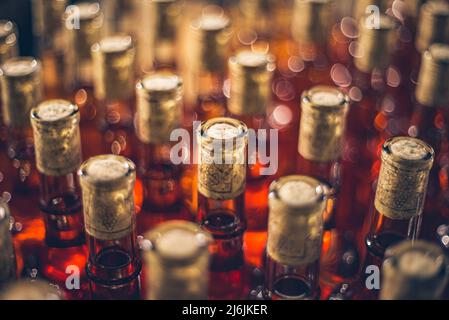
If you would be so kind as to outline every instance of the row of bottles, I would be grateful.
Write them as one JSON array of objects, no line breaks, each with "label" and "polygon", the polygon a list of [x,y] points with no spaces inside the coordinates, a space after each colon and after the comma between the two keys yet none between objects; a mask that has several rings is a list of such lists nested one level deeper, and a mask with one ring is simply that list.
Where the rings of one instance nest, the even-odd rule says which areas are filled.
[{"label": "row of bottles", "polygon": [[[424,269],[439,280],[419,298],[440,298],[446,282],[447,263],[441,251],[420,238],[448,247],[447,125],[449,40],[449,4],[445,1],[357,1],[355,8],[332,1],[238,1],[220,6],[194,1],[111,1],[70,4],[63,0],[35,0],[33,11],[39,58],[18,57],[17,28],[12,21],[0,22],[0,81],[1,85],[0,178],[3,201],[7,202],[14,218],[11,225],[18,269],[23,277],[42,278],[64,288],[68,265],[79,267],[82,290],[63,290],[67,298],[120,299],[148,298],[275,299],[378,298],[379,292],[365,288],[367,266],[384,266],[386,284],[380,298],[416,297],[410,292],[393,292],[403,285],[394,281],[410,282]],[[409,259],[418,261],[416,269],[406,271]],[[148,270],[142,267],[142,256],[148,256]]]}]

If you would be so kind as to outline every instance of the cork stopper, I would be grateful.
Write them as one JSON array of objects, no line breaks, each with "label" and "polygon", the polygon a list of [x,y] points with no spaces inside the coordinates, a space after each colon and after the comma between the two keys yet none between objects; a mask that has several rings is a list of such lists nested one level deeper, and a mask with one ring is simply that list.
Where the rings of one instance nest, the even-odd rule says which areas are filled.
[{"label": "cork stopper", "polygon": [[165,144],[170,142],[170,134],[181,125],[182,109],[183,83],[180,77],[174,74],[162,72],[157,72],[146,77],[137,84],[137,102],[136,125],[136,132],[137,136],[141,142],[155,144]]},{"label": "cork stopper", "polygon": [[176,39],[177,27],[178,18],[180,14],[180,5],[179,0],[152,0],[150,3],[152,8],[151,12],[155,22],[155,28],[153,29],[154,33],[155,41],[168,40],[173,41]]},{"label": "cork stopper", "polygon": [[379,26],[371,26],[371,20],[363,18],[361,19],[359,24],[360,34],[355,60],[355,64],[358,69],[363,72],[370,73],[375,69],[379,69],[381,70],[387,68],[390,62],[391,56],[395,47],[395,42],[397,25],[392,18],[386,15],[381,15],[379,21]]},{"label": "cork stopper", "polygon": [[433,1],[428,1],[422,5],[420,12],[415,45],[418,51],[422,53],[435,43],[449,43],[449,4],[444,1]]},{"label": "cork stopper", "polygon": [[207,298],[208,280],[204,275],[208,272],[209,253],[208,246],[211,239],[210,235],[201,230],[200,226],[193,223],[181,221],[175,221],[162,224],[147,234],[144,241],[145,259],[148,270],[149,277],[148,282],[148,300],[203,300]]},{"label": "cork stopper", "polygon": [[16,276],[16,262],[11,231],[10,232],[11,217],[9,209],[7,204],[0,198],[0,262],[0,290],[6,284],[11,281],[15,280]]},{"label": "cork stopper", "polygon": [[332,17],[331,13],[333,9],[334,1],[332,0],[296,0],[293,9],[292,35],[295,40],[300,42],[321,44],[326,42],[328,38],[330,26],[332,21]]},{"label": "cork stopper", "polygon": [[30,110],[38,104],[42,98],[42,84],[41,63],[37,60],[31,57],[18,57],[10,59],[1,66],[0,73],[0,82],[1,86],[3,119],[5,126],[13,128],[23,129],[31,127],[29,118]]},{"label": "cork stopper", "polygon": [[195,51],[195,59],[199,64],[198,69],[208,72],[220,73],[224,73],[226,66],[226,58],[231,38],[232,32],[229,17],[222,12],[203,12],[202,16],[193,22],[192,27],[194,33]]},{"label": "cork stopper", "polygon": [[387,250],[386,254],[386,258],[383,265],[383,283],[380,298],[383,300],[433,300],[440,299],[448,281],[449,275],[449,262],[441,248],[434,244],[423,241],[405,241]]},{"label": "cork stopper", "polygon": [[240,52],[235,56],[229,59],[229,65],[231,85],[231,89],[230,98],[228,102],[228,107],[230,112],[236,115],[265,115],[272,98],[272,91],[271,89],[273,74],[276,67],[274,56],[265,53],[255,52],[249,50],[245,50]]},{"label": "cork stopper", "polygon": [[198,190],[205,197],[217,200],[226,200],[234,198],[238,196],[244,192],[246,181],[246,149],[248,141],[248,130],[245,124],[237,120],[229,118],[214,118],[202,124],[200,134],[198,140],[200,144],[198,172]]},{"label": "cork stopper", "polygon": [[4,63],[9,59],[17,56],[18,52],[18,34],[16,25],[12,21],[6,20],[0,20],[0,66]]},{"label": "cork stopper", "polygon": [[322,162],[326,162],[338,160],[341,156],[343,151],[343,142],[346,124],[346,116],[349,110],[350,100],[348,96],[336,88],[327,86],[317,86],[303,93],[302,98],[302,108],[298,150],[301,156],[308,160]]},{"label": "cork stopper", "polygon": [[86,232],[94,238],[102,240],[118,240],[128,235],[133,232],[135,223],[134,200],[134,195],[133,191],[136,177],[136,169],[134,163],[124,157],[113,155],[104,155],[94,157],[82,164],[79,173],[82,190],[85,224]]},{"label": "cork stopper", "polygon": [[68,4],[68,0],[32,0],[33,18],[33,31],[36,36],[44,36],[51,41],[54,36],[63,29],[64,17],[65,11]]},{"label": "cork stopper", "polygon": [[131,98],[134,93],[135,77],[134,70],[134,66],[136,54],[132,38],[126,35],[116,35],[103,38],[100,42],[93,45],[91,50],[94,66],[94,79],[95,95],[97,99],[113,101],[116,100],[126,100]]},{"label": "cork stopper", "polygon": [[325,188],[321,185],[319,181],[313,178],[304,176],[286,176],[272,183],[270,187],[269,200],[269,217],[267,250],[270,257],[281,264],[294,266],[306,264],[317,261],[320,258],[323,221],[323,214],[326,205],[325,198]]},{"label": "cork stopper", "polygon": [[63,295],[56,286],[40,280],[21,280],[16,282],[10,286],[0,295],[0,300],[15,301],[21,301],[25,300],[30,301],[44,301],[63,300]]},{"label": "cork stopper", "polygon": [[446,85],[449,81],[449,45],[439,44],[435,44],[422,54],[422,63],[416,90],[416,98],[419,103],[425,106],[436,107],[444,107],[449,106],[449,93]]},{"label": "cork stopper", "polygon": [[380,171],[375,199],[375,206],[378,211],[385,216],[391,219],[398,220],[407,220],[422,213],[428,183],[429,173],[434,161],[434,151],[429,145],[422,141],[414,138],[406,137],[395,137],[385,142],[381,154],[382,163]]},{"label": "cork stopper", "polygon": [[[69,6],[66,11],[65,26],[70,32],[71,42],[71,50],[74,55],[75,61],[89,61],[91,58],[91,47],[100,40],[101,34],[101,29],[103,25],[104,18],[99,3],[93,2],[81,2],[74,5]],[[79,17],[79,21],[77,21],[77,17]],[[79,22],[79,26],[75,25]]]},{"label": "cork stopper", "polygon": [[82,158],[80,134],[79,124],[80,120],[79,108],[68,101],[62,100],[50,100],[42,103],[31,111],[31,123],[33,128],[36,159],[36,164],[39,172],[48,176],[64,176],[76,172],[82,162]]}]

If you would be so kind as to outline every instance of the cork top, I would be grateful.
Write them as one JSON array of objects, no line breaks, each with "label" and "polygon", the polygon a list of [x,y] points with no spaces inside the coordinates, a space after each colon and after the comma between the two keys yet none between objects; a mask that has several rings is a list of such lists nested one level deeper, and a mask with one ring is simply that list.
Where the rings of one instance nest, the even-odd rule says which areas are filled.
[{"label": "cork top", "polygon": [[419,52],[423,52],[429,48],[433,43],[446,43],[449,39],[449,4],[443,1],[428,1],[421,6],[416,41],[416,47]]},{"label": "cork top", "polygon": [[222,13],[212,12],[206,12],[197,20],[192,25],[194,29],[196,29],[207,32],[215,32],[224,30],[230,26],[230,21],[229,17]]},{"label": "cork top", "polygon": [[16,282],[4,290],[3,294],[0,295],[0,300],[14,301],[19,300],[26,300],[35,301],[44,300],[48,301],[57,300],[62,300],[62,293],[54,286],[46,282],[39,280],[23,280]]},{"label": "cork top", "polygon": [[256,52],[249,50],[242,50],[234,56],[230,58],[229,63],[230,68],[231,72],[235,72],[242,71],[242,69],[247,72],[252,70],[269,71],[269,72],[274,71],[275,67],[275,59],[273,55],[261,52]]},{"label": "cork top", "polygon": [[304,93],[302,99],[302,107],[313,107],[318,108],[329,111],[333,110],[337,111],[347,107],[350,102],[349,97],[335,87],[327,86],[316,86],[309,90]]},{"label": "cork top", "polygon": [[331,5],[335,4],[333,0],[296,0],[295,3],[293,16],[294,16],[292,27],[292,34],[294,39],[298,41],[321,43],[326,41],[332,17],[329,13],[332,11]]},{"label": "cork top", "polygon": [[397,29],[397,25],[393,19],[386,15],[381,15],[379,19],[379,25],[375,27],[370,25],[370,21],[362,18],[359,23],[360,35],[355,62],[356,67],[360,70],[367,73],[371,72],[375,69],[384,69],[389,65],[392,52],[394,49],[394,42],[396,34],[394,31]]},{"label": "cork top", "polygon": [[95,188],[103,188],[112,189],[119,188],[125,184],[128,184],[129,180],[135,178],[135,165],[129,160],[121,156],[111,155],[104,155],[91,158],[82,165],[79,171],[79,173],[82,182],[83,181],[88,185]]},{"label": "cork top", "polygon": [[0,44],[14,42],[17,40],[16,37],[16,26],[12,21],[6,20],[0,20]]},{"label": "cork top", "polygon": [[313,178],[305,176],[301,176],[292,176],[284,177],[272,183],[270,187],[270,200],[278,200],[290,207],[300,212],[314,210],[317,206],[321,206],[322,201],[325,196],[325,190],[319,181]]},{"label": "cork top", "polygon": [[79,17],[81,21],[85,20],[85,21],[89,20],[93,20],[101,15],[101,11],[100,4],[95,2],[92,3],[86,2],[75,3],[79,11]]},{"label": "cork top", "polygon": [[421,140],[409,137],[395,137],[385,142],[382,151],[382,161],[400,168],[420,171],[421,170],[429,170],[433,164],[434,156],[434,151],[431,146],[422,141]]},{"label": "cork top", "polygon": [[31,114],[32,120],[41,123],[46,123],[55,125],[60,122],[65,122],[68,120],[75,118],[79,111],[79,107],[75,105],[66,100],[51,100],[40,103],[37,107],[32,110]]},{"label": "cork top", "polygon": [[449,93],[446,88],[446,84],[449,80],[449,45],[443,44],[434,44],[422,54],[422,61],[416,92],[417,101],[422,105],[434,107],[445,107],[449,102]]},{"label": "cork top", "polygon": [[139,87],[145,90],[149,93],[168,93],[178,91],[182,86],[182,80],[177,76],[173,74],[167,73],[156,73],[151,75],[147,76],[140,82]]},{"label": "cork top", "polygon": [[131,36],[125,35],[116,35],[110,36],[102,39],[99,43],[95,44],[93,48],[94,51],[99,51],[105,54],[112,53],[118,53],[125,52],[133,47],[133,42]]},{"label": "cork top", "polygon": [[155,253],[156,253],[163,259],[165,263],[186,263],[193,260],[206,250],[208,250],[208,244],[211,239],[197,224],[181,221],[172,221],[161,225],[154,229],[145,236],[146,241],[144,241],[144,250],[150,250]]},{"label": "cork top", "polygon": [[201,134],[203,138],[210,139],[216,141],[221,141],[238,140],[245,137],[248,129],[244,123],[232,118],[216,118],[208,121],[202,126],[201,130]]},{"label": "cork top", "polygon": [[0,74],[7,77],[16,78],[27,77],[36,73],[41,70],[41,65],[39,61],[34,58],[30,57],[18,57],[9,60],[2,65],[1,68]]}]

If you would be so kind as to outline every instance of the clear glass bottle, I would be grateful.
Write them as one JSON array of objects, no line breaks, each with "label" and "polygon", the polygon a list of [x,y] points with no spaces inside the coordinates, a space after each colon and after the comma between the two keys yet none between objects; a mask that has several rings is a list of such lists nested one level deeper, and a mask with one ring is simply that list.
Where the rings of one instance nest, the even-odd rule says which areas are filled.
[{"label": "clear glass bottle", "polygon": [[172,147],[176,144],[169,139],[174,130],[180,128],[182,122],[183,90],[183,81],[173,73],[157,72],[147,76],[137,84],[137,92],[136,135],[139,141],[138,148],[138,178],[142,185],[142,196],[143,201],[141,213],[138,217],[138,232],[144,232],[164,220],[179,219],[188,219],[192,217],[184,205],[180,179],[183,173],[183,167],[182,163],[175,164],[171,157]]},{"label": "clear glass bottle", "polygon": [[322,242],[323,220],[323,213],[326,207],[325,190],[318,180],[304,176],[287,176],[273,182],[270,188],[269,203],[269,217],[265,289],[265,298],[276,300],[291,300],[318,299],[320,294],[319,279],[319,265]]},{"label": "clear glass bottle", "polygon": [[209,235],[203,231],[199,225],[188,222],[174,221],[164,223],[147,233],[142,243],[142,249],[144,250],[147,275],[147,283],[146,288],[148,300],[206,300],[208,292],[208,282],[209,252],[208,248],[211,240]]},{"label": "clear glass bottle", "polygon": [[101,150],[101,136],[98,132],[96,118],[97,112],[94,101],[93,86],[93,78],[94,74],[91,53],[91,47],[101,39],[104,17],[101,7],[98,2],[80,2],[66,8],[65,24],[68,47],[66,63],[65,85],[67,89],[69,100],[73,101],[79,106],[81,118],[80,124],[82,141],[89,141],[84,148],[84,156],[88,158],[98,154],[98,150]]},{"label": "clear glass bottle", "polygon": [[135,228],[134,188],[136,175],[135,165],[129,160],[123,157],[114,155],[95,156],[83,163],[79,171],[80,181],[82,190],[86,239],[89,251],[89,256],[86,269],[90,287],[90,294],[92,299],[140,299],[140,278],[141,264]]},{"label": "clear glass bottle", "polygon": [[132,37],[126,35],[116,35],[103,38],[91,47],[94,71],[94,93],[96,101],[96,121],[102,135],[102,151],[105,153],[111,153],[125,156],[129,158],[135,159],[133,151],[134,144],[133,137],[133,107],[135,103],[135,59],[136,53]]},{"label": "clear glass bottle", "polygon": [[440,300],[449,279],[449,262],[443,251],[436,245],[432,243],[419,240],[417,241],[405,241],[387,250],[382,270],[382,282],[380,296],[381,300]]},{"label": "clear glass bottle", "polygon": [[59,98],[67,98],[67,93],[63,85],[65,80],[63,76],[65,71],[64,61],[66,53],[66,39],[64,36],[64,16],[66,8],[68,4],[68,0],[32,0],[33,27],[33,33],[36,43],[35,47],[39,57],[43,65],[44,90],[46,99]]},{"label": "clear glass bottle", "polygon": [[232,31],[229,17],[225,15],[223,11],[206,11],[201,16],[193,22],[191,26],[192,40],[193,45],[192,50],[189,71],[192,82],[193,102],[193,106],[189,107],[189,112],[193,112],[197,120],[204,121],[225,115],[225,97],[223,91],[226,69],[226,63]]},{"label": "clear glass bottle", "polygon": [[210,233],[215,241],[212,247],[212,251],[210,271],[210,285],[209,298],[214,299],[238,299],[244,296],[245,289],[245,271],[243,245],[243,236],[246,229],[245,204],[244,193],[246,182],[247,156],[248,130],[245,124],[237,120],[229,118],[216,118],[203,123],[199,132],[198,175],[198,221],[204,229]]},{"label": "clear glass bottle", "polygon": [[[0,66],[9,59],[18,56],[18,34],[16,25],[12,21],[4,20],[0,20]],[[6,146],[7,134],[7,130],[3,122],[2,110],[0,110],[0,151]],[[0,93],[0,109],[2,104],[1,91]]]},{"label": "clear glass bottle", "polygon": [[242,50],[229,59],[229,77],[230,87],[228,101],[228,116],[241,121],[246,124],[251,133],[251,137],[254,138],[253,143],[257,143],[257,147],[250,150],[247,174],[247,180],[245,192],[245,212],[248,225],[248,231],[245,235],[245,242],[248,249],[246,253],[248,259],[256,265],[261,265],[264,245],[260,239],[266,238],[266,232],[268,216],[268,188],[273,176],[277,173],[277,168],[270,174],[263,172],[268,170],[271,165],[274,169],[277,164],[267,162],[271,152],[270,143],[270,128],[267,119],[272,103],[272,80],[275,69],[275,64],[273,55],[247,50]]},{"label": "clear glass bottle", "polygon": [[42,98],[42,92],[41,63],[37,60],[31,57],[19,57],[10,59],[1,66],[0,73],[0,78],[2,98],[2,107],[3,121],[8,133],[8,148],[7,152],[12,164],[10,171],[11,176],[15,176],[15,190],[22,192],[28,192],[32,189],[37,187],[38,183],[37,175],[33,167],[34,161],[33,139],[29,116],[30,110],[38,104]]}]

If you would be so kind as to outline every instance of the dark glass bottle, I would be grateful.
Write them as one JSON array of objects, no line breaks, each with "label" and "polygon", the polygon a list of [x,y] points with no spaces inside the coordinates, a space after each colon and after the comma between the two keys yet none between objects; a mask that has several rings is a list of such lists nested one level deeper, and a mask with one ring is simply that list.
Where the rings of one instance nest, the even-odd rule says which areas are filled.
[{"label": "dark glass bottle", "polygon": [[140,299],[140,278],[141,264],[137,242],[135,227],[134,189],[136,174],[135,165],[129,160],[123,157],[114,155],[105,155],[91,158],[82,165],[79,171],[83,200],[84,216],[89,256],[86,269],[90,287],[90,294],[92,299]]}]

